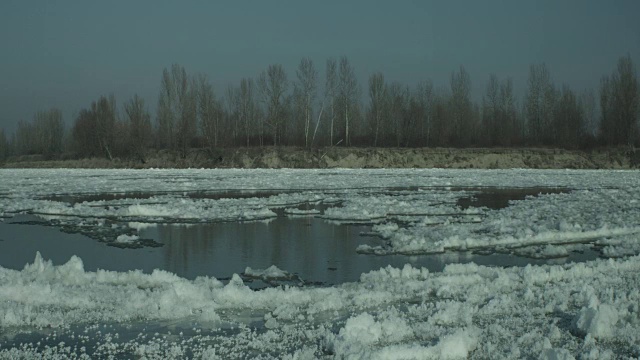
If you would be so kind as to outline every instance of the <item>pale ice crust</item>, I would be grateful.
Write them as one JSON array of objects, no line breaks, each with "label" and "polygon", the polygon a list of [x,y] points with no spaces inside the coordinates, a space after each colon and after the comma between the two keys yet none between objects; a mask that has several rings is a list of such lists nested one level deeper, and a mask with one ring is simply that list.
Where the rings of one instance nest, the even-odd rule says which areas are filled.
[{"label": "pale ice crust", "polygon": [[[478,266],[474,264],[450,265],[441,273],[432,273],[406,265],[403,269],[387,268],[363,274],[360,282],[327,288],[274,288],[252,292],[236,274],[226,286],[211,277],[189,281],[163,271],[146,274],[136,271],[124,273],[106,271],[84,272],[81,259],[74,257],[65,264],[56,266],[38,256],[21,271],[0,268],[0,322],[2,331],[23,326],[64,329],[72,325],[170,320],[187,320],[216,325],[225,322],[244,324],[232,315],[247,312],[264,315],[266,332],[249,332],[224,341],[222,335],[197,336],[188,350],[206,358],[206,354],[228,357],[262,349],[266,355],[273,349],[288,349],[288,355],[311,354],[315,357],[431,359],[450,358],[490,358],[497,354],[509,358],[520,358],[528,354],[546,354],[547,358],[569,354],[586,358],[600,358],[607,354],[638,355],[640,340],[640,292],[639,287],[640,257],[597,261],[559,266],[532,266],[502,269]],[[187,350],[178,342],[164,339],[153,346],[142,340],[136,340],[139,351],[150,350],[149,358],[182,357]],[[0,349],[0,357],[7,358],[19,354],[36,357],[36,351],[28,346],[22,349]],[[113,355],[132,345],[114,342],[110,343]],[[57,355],[64,358],[64,348]],[[273,340],[285,341],[276,346]]]},{"label": "pale ice crust", "polygon": [[[384,239],[384,245],[358,248],[361,252],[410,254],[492,248],[557,257],[585,242],[596,243],[609,258],[575,264],[498,268],[468,264],[448,265],[442,273],[433,273],[407,265],[403,268],[386,268],[362,274],[359,282],[330,287],[249,289],[237,274],[226,284],[212,278],[184,279],[160,269],[150,274],[139,272],[85,271],[81,258],[73,257],[65,264],[55,265],[38,255],[22,271],[0,268],[0,359],[28,358],[91,358],[68,343],[47,348],[28,342],[19,347],[2,345],[15,333],[48,331],[69,332],[78,325],[89,329],[102,324],[141,324],[153,322],[198,323],[202,331],[188,337],[155,335],[119,340],[114,333],[95,338],[102,358],[130,353],[139,358],[289,358],[410,359],[475,358],[610,359],[640,357],[640,175],[635,171],[441,170],[284,170],[0,170],[0,214],[6,217],[25,210],[52,216],[83,216],[86,222],[114,216],[124,222],[127,232],[114,237],[113,241],[136,242],[136,232],[157,222],[248,221],[274,218],[274,208],[293,209],[304,203],[341,204],[318,215],[330,222],[375,222],[373,230]],[[455,200],[474,191],[460,188],[481,186],[514,187],[552,186],[574,189],[569,193],[550,194],[511,203],[508,208],[497,210],[482,208],[459,209]],[[101,200],[73,204],[44,199],[51,194],[97,193],[147,192],[159,194],[139,201]],[[265,197],[234,199],[202,199],[180,196],[184,193],[213,190],[298,189],[292,192]],[[282,276],[287,269],[247,270],[254,276]],[[377,191],[382,188],[413,188],[391,196]],[[251,329],[255,321],[264,325],[260,331]]]}]

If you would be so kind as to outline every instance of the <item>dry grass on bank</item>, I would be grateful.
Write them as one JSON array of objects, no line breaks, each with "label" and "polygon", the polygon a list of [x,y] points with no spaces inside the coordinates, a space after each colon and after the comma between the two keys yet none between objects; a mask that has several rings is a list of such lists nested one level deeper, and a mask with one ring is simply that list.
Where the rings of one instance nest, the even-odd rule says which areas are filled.
[{"label": "dry grass on bank", "polygon": [[46,160],[41,156],[34,155],[9,158],[2,166],[6,168],[475,168],[490,169],[523,168],[558,169],[566,168],[579,169],[630,169],[640,167],[640,152],[627,148],[609,148],[587,151],[537,148],[523,148],[519,149],[501,148],[460,149],[448,148],[347,148],[339,147],[308,149],[292,147],[223,148],[210,151],[199,149],[192,149],[184,159],[177,152],[149,150],[143,162],[141,159],[119,159],[109,160],[105,158],[62,159]]}]

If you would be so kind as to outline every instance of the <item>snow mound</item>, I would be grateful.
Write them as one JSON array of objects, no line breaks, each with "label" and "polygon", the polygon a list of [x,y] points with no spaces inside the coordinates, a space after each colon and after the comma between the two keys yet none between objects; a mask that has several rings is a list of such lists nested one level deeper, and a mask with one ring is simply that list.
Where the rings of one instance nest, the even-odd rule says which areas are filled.
[{"label": "snow mound", "polygon": [[117,243],[125,244],[129,244],[133,243],[138,240],[139,240],[139,236],[135,235],[131,235],[123,234],[117,237],[115,241]]},{"label": "snow mound", "polygon": [[473,328],[460,329],[442,338],[436,345],[428,347],[414,344],[403,344],[403,342],[414,337],[414,333],[404,320],[395,317],[378,321],[370,314],[366,312],[350,317],[335,339],[333,345],[338,358],[402,359],[466,359],[476,348],[478,344],[478,339],[481,333],[479,329]]},{"label": "snow mound", "polygon": [[480,334],[480,330],[473,328],[469,329],[457,330],[455,333],[444,338],[438,345],[440,352],[440,357],[443,359],[466,359],[471,352],[476,349],[478,342],[478,338]]},{"label": "snow mound", "polygon": [[258,278],[265,279],[287,279],[293,276],[289,273],[280,269],[274,265],[273,265],[265,269],[253,269],[247,266],[243,274],[248,277]]},{"label": "snow mound", "polygon": [[618,311],[613,306],[606,304],[600,304],[587,307],[583,307],[580,311],[576,319],[576,328],[584,334],[588,334],[596,338],[609,338],[613,336],[615,331],[615,326],[619,319]]}]

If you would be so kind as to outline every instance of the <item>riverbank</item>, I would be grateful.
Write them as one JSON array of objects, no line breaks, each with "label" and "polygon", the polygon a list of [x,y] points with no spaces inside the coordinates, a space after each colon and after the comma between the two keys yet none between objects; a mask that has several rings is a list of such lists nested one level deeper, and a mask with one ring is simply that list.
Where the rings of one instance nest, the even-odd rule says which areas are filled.
[{"label": "riverbank", "polygon": [[492,169],[525,168],[548,169],[631,169],[640,167],[640,151],[635,151],[629,148],[604,148],[586,151],[538,148],[491,148],[469,149],[441,148],[348,148],[340,147],[305,149],[294,147],[252,147],[248,148],[224,148],[211,151],[193,148],[185,158],[180,157],[178,153],[164,150],[158,151],[150,150],[145,156],[144,161],[137,159],[118,159],[110,160],[102,158],[68,159],[45,160],[42,156],[34,155],[9,158],[1,167],[8,168],[469,168]]}]

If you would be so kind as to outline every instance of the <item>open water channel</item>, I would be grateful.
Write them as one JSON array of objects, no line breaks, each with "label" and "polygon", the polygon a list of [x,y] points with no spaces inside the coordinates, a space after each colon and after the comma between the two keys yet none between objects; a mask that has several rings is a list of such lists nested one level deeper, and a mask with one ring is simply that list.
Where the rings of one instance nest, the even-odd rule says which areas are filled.
[{"label": "open water channel", "polygon": [[[37,250],[46,259],[51,259],[55,265],[65,263],[73,254],[81,258],[87,271],[103,270],[124,271],[139,269],[148,274],[155,269],[166,270],[188,279],[209,275],[225,282],[234,274],[243,274],[243,280],[250,286],[256,288],[286,284],[299,286],[312,285],[332,285],[359,280],[361,274],[388,266],[401,268],[408,263],[415,267],[423,267],[432,272],[441,271],[447,264],[474,262],[481,265],[498,266],[524,266],[528,264],[559,263],[570,261],[583,261],[595,258],[597,253],[591,250],[570,253],[565,257],[553,259],[538,259],[501,253],[448,252],[441,254],[415,255],[387,255],[381,256],[357,253],[356,248],[363,244],[374,246],[381,244],[384,240],[370,235],[371,224],[334,223],[320,218],[326,207],[302,204],[300,210],[317,210],[315,214],[307,216],[289,216],[281,209],[273,209],[279,216],[263,221],[202,223],[192,224],[172,223],[150,224],[137,224],[140,238],[150,240],[153,245],[136,248],[121,248],[97,241],[81,234],[54,226],[55,222],[33,215],[18,215],[0,223],[0,265],[7,268],[22,269],[26,263],[32,262]],[[520,188],[516,189],[486,189],[458,200],[458,206],[464,209],[470,207],[484,207],[499,209],[508,206],[511,201],[542,193],[566,191],[561,189]],[[244,273],[246,269],[265,269],[273,265],[291,275],[284,279],[266,281]],[[89,199],[58,196],[55,200],[72,202],[100,199],[98,194]],[[246,196],[268,196],[273,194],[246,193],[216,195],[229,197]],[[119,199],[140,198],[141,194],[121,194]],[[106,195],[101,198],[113,199],[114,195]]]}]

